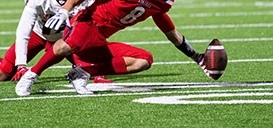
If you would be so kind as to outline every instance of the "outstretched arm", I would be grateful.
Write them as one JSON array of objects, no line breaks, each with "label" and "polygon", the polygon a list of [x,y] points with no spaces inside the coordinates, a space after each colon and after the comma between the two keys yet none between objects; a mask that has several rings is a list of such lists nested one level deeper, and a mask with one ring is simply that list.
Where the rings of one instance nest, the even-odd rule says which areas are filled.
[{"label": "outstretched arm", "polygon": [[26,5],[21,16],[18,26],[17,25],[16,36],[15,50],[16,56],[15,65],[18,66],[26,66],[27,60],[27,51],[28,41],[30,37],[30,33],[31,33],[36,20],[37,20],[37,12],[36,12],[34,4],[36,4],[32,1],[27,3],[26,4]]},{"label": "outstretched arm", "polygon": [[198,54],[191,46],[187,40],[186,40],[185,36],[181,35],[175,28],[175,26],[170,17],[165,13],[161,13],[156,15],[155,16],[154,14],[153,19],[155,23],[159,28],[165,35],[168,39],[170,41],[175,45],[177,49],[178,49],[182,52],[189,57],[191,57],[194,61],[197,58]]},{"label": "outstretched arm", "polygon": [[165,13],[161,14],[158,14],[154,16],[153,15],[153,19],[156,24],[160,29],[166,36],[175,46],[175,47],[193,60],[201,67],[207,76],[211,78],[212,77],[210,73],[208,72],[204,59],[204,54],[200,54],[193,49],[193,48],[183,35],[182,35],[176,30],[174,25],[170,17]]}]

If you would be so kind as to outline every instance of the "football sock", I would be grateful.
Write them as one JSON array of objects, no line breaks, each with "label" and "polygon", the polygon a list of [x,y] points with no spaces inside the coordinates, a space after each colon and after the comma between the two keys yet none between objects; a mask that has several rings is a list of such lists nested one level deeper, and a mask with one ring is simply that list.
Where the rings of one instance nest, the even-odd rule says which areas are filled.
[{"label": "football sock", "polygon": [[37,73],[35,74],[40,75],[44,70],[53,65],[57,63],[58,63],[64,59],[64,57],[62,56],[56,56],[53,51],[53,47],[51,47],[40,59],[37,63],[37,64],[32,67],[31,70],[31,71]]},{"label": "football sock", "polygon": [[182,52],[189,57],[193,56],[196,52],[195,51],[189,43],[183,35],[183,41],[181,45],[175,47],[178,49]]}]

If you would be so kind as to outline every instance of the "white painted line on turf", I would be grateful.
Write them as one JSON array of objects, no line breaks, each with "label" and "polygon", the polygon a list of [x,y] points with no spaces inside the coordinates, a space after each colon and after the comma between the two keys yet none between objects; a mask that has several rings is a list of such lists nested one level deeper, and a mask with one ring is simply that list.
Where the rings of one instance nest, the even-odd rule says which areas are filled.
[{"label": "white painted line on turf", "polygon": [[[246,59],[232,60],[228,60],[228,63],[238,63],[253,62],[272,62],[273,60],[273,58],[270,58],[266,59]],[[155,62],[154,61],[153,66],[158,65],[168,65],[183,64],[196,64],[196,62],[190,61],[176,61],[172,62]],[[68,66],[53,66],[49,68],[51,69],[65,69],[73,67],[70,65]]]},{"label": "white painted line on turf", "polygon": [[20,9],[21,10],[17,10],[15,9],[13,10],[0,10],[0,14],[20,14],[24,11]]},{"label": "white painted line on turf", "polygon": [[[11,47],[0,47],[0,50],[7,50]],[[1,57],[3,57],[2,55]]]},{"label": "white painted line on turf", "polygon": [[208,17],[230,17],[247,16],[260,16],[273,15],[273,11],[257,11],[253,12],[249,11],[247,12],[219,12],[203,13],[191,13],[188,15],[175,14],[171,14],[169,15],[173,18],[188,17],[188,16],[191,17],[207,18]]},{"label": "white painted line on turf", "polygon": [[[252,23],[254,24],[248,23],[250,24],[221,24],[203,25],[190,25],[180,26],[176,26],[177,29],[189,30],[194,29],[211,29],[228,28],[252,28],[256,27],[261,28],[263,27],[268,28],[273,27],[273,23]],[[123,30],[121,31],[144,31],[159,30],[158,27],[129,27]],[[0,20],[0,24],[5,24],[16,23],[19,21],[16,19],[9,19],[7,20]],[[2,31],[4,33],[16,34],[13,32],[6,31],[8,32]]]},{"label": "white painted line on turf", "polygon": [[122,96],[139,95],[156,94],[168,94],[177,93],[179,92],[172,91],[170,92],[149,92],[133,93],[121,93],[105,94],[101,94],[85,95],[71,95],[55,96],[41,96],[37,97],[33,96],[34,97],[28,96],[30,97],[24,97],[10,98],[6,98],[0,99],[0,101],[14,101],[27,100],[44,99],[52,99],[69,98],[74,98],[91,97],[105,97],[110,96],[108,97],[113,96]]},{"label": "white painted line on turf", "polygon": [[[211,29],[228,28],[252,28],[257,27],[261,28],[264,27],[268,28],[273,27],[273,23],[258,23],[254,24],[223,24],[215,25],[217,24],[209,25],[192,25],[178,26],[175,28],[184,30],[191,29]],[[124,31],[144,31],[159,30],[158,27],[130,27],[123,30]]]},{"label": "white painted line on turf", "polygon": [[[245,8],[246,4],[247,3],[237,2],[207,2],[200,4],[201,3],[196,4],[183,1],[182,2],[178,1],[176,1],[173,7],[174,8],[214,8],[231,7],[239,7],[244,5]],[[10,7],[19,7],[17,6],[23,7],[24,5],[24,3],[20,1],[18,2],[9,2],[1,3],[0,6],[5,7],[9,6]],[[185,5],[185,4],[188,6],[182,6],[180,5]],[[247,6],[252,6],[250,5],[249,5]]]},{"label": "white painted line on turf", "polygon": [[264,7],[273,7],[273,2],[267,2],[259,1],[254,3],[255,6]]},{"label": "white painted line on turf", "polygon": [[[193,91],[181,91],[178,93],[219,93],[236,92],[242,92],[259,91],[272,91],[273,89],[273,88],[256,88],[252,89],[246,89],[230,90],[209,90]],[[75,89],[64,89],[62,90],[40,90],[40,92],[45,93],[62,93],[75,92]],[[103,88],[101,90],[97,88],[94,89],[94,90],[91,88],[88,89],[92,89],[94,91],[109,91],[114,88],[110,87],[110,88],[105,87],[101,87]],[[163,86],[167,88],[165,89],[178,89],[182,87],[180,86],[168,86],[170,87]],[[158,87],[158,89],[163,89],[159,87]],[[118,88],[122,88],[124,87],[120,87]],[[101,85],[104,86],[106,85]],[[95,90],[96,89],[98,90]]]},{"label": "white painted line on turf", "polygon": [[[174,88],[172,89],[177,88],[204,88],[219,87],[223,87],[220,85],[203,85],[203,83],[199,83],[201,84],[199,85],[193,85],[194,83],[164,83],[166,82],[158,83],[140,83],[137,82],[133,83],[109,83],[105,84],[101,83],[92,83],[87,85],[87,88],[90,90],[98,91],[97,90],[96,88],[95,90],[92,86],[102,86],[100,87],[107,86],[122,86],[126,87],[126,86],[128,87],[133,86],[137,87],[135,86],[163,86],[180,85],[185,85],[183,86],[164,87],[161,87],[162,89],[165,88]],[[66,87],[70,88],[72,88],[74,87],[70,84],[66,84],[68,85],[57,85],[60,86]],[[159,88],[160,88],[160,87],[156,87]],[[192,84],[193,86],[191,86]]]},{"label": "white painted line on turf", "polygon": [[[273,84],[273,83],[240,83],[236,82],[238,83],[218,82],[220,83],[214,82],[199,82],[201,83],[195,82],[143,82],[133,82],[131,83],[91,83],[87,85],[87,88],[92,88],[93,85],[95,87],[100,86],[110,86],[108,87],[114,86],[134,87],[149,86],[152,88],[151,86],[158,86],[154,88],[170,88],[170,86],[175,86],[171,88],[205,88],[218,87],[235,86],[272,86]],[[72,88],[72,86],[71,84],[67,84],[65,85],[58,85],[56,86],[60,86]],[[164,87],[159,87],[159,86],[163,86]],[[166,86],[168,87],[165,87]]]},{"label": "white painted line on turf", "polygon": [[[223,43],[232,42],[232,43],[239,42],[254,42],[259,41],[260,44],[263,41],[272,41],[273,39],[273,37],[263,37],[261,38],[241,38],[225,39],[221,39],[219,40]],[[151,44],[167,44],[171,42],[169,41],[141,41],[137,42],[125,42],[132,45],[136,45]],[[203,39],[199,40],[188,40],[192,43],[208,43],[212,40],[210,39]]]},{"label": "white painted line on turf", "polygon": [[[160,94],[174,94],[179,93],[177,94],[184,93],[186,92],[184,91],[165,91],[167,92],[163,91],[165,92],[144,92],[128,93],[118,93],[104,94],[100,94],[84,95],[70,95],[54,96],[33,96],[25,97],[9,98],[4,98],[0,99],[0,102],[7,101],[14,101],[29,100],[46,99],[55,99],[72,98],[76,98],[93,97],[104,97],[121,96],[130,96],[143,95]],[[272,94],[273,96],[273,93],[269,93]],[[265,91],[264,93],[266,93]]]},{"label": "white painted line on turf", "polygon": [[19,19],[0,19],[0,24],[4,24],[17,23],[19,22]]},{"label": "white painted line on turf", "polygon": [[[187,2],[184,2],[184,1],[180,3],[180,1],[176,1],[173,7],[174,8],[195,8],[193,9],[202,8],[219,8],[240,7],[242,6],[247,7],[245,6],[250,7],[258,6],[261,7],[270,7],[272,6],[272,2],[265,2],[259,1],[254,3],[254,5],[249,3],[241,2],[207,2],[200,4],[201,3],[196,4]],[[23,7],[23,2],[19,1],[21,2],[8,2],[2,3],[1,2],[0,7]],[[182,5],[188,5],[186,6],[180,6]]]},{"label": "white painted line on turf", "polygon": [[[245,8],[246,4],[247,3],[237,2],[207,2],[200,4],[202,3],[196,4],[195,4],[184,2],[184,1],[179,4],[180,5],[176,4],[180,1],[176,1],[173,7],[174,8],[195,8],[193,9],[202,8],[220,8],[227,7],[225,8],[232,7],[239,7],[244,6]],[[251,7],[253,5],[246,5]]]},{"label": "white painted line on turf", "polygon": [[[172,18],[185,17],[229,17],[246,16],[260,16],[273,15],[273,11],[248,11],[244,12],[208,12],[196,13],[182,14],[184,13],[176,14],[169,14]],[[0,10],[0,14],[21,14],[22,12],[22,10],[18,10],[18,9],[16,10]]]},{"label": "white painted line on turf", "polygon": [[64,90],[41,90],[38,92],[45,93],[62,93],[75,92],[75,89],[66,89]]},{"label": "white painted line on turf", "polygon": [[0,35],[15,35],[17,33],[14,31],[0,31]]},{"label": "white painted line on turf", "polygon": [[[13,8],[18,7],[22,7],[23,4],[21,3],[16,4],[12,4],[8,3],[10,4],[0,4],[0,7],[9,7]],[[18,13],[17,11],[16,13]],[[4,14],[6,14],[5,12]],[[21,11],[21,13],[22,13],[22,12]],[[13,13],[12,12],[12,14],[13,14]]]},{"label": "white painted line on turf", "polygon": [[[262,37],[258,38],[258,37],[256,38],[241,38],[225,39],[221,39],[219,40],[223,43],[229,43],[246,42],[256,42],[260,43],[264,41],[273,41],[273,37]],[[147,41],[131,42],[124,42],[131,45],[139,45],[156,44],[168,44],[171,42],[166,40],[165,40],[163,41]],[[208,43],[212,40],[210,39],[202,39],[198,40],[188,40],[192,43]],[[4,46],[6,47],[0,47],[0,50],[6,50],[10,47]]]},{"label": "white painted line on turf", "polygon": [[[266,59],[246,59],[232,60],[228,60],[228,63],[238,63],[253,62],[272,62],[273,60],[273,58],[270,58]],[[190,61],[175,61],[171,62],[154,62],[153,65],[171,65],[186,64],[196,64],[196,62]],[[66,65],[68,66],[53,66],[48,69],[69,69],[73,66],[69,65]],[[0,49],[1,51],[1,47]]]},{"label": "white painted line on turf", "polygon": [[273,94],[272,92],[265,92],[263,93],[228,93],[204,94],[198,94],[182,96],[169,96],[153,97],[137,99],[133,100],[133,102],[145,103],[162,104],[272,104],[273,102],[273,100],[226,100],[228,101],[222,100],[215,101],[211,100],[204,101],[206,100],[197,100],[189,101],[191,100],[186,100],[184,99],[201,98],[205,98],[224,97],[233,97],[238,96],[236,97],[251,96],[272,96]]},{"label": "white painted line on turf", "polygon": [[[203,82],[197,83],[199,82],[144,82],[146,83],[140,82],[135,82],[131,83],[91,83],[86,86],[103,86],[107,85],[114,86],[166,86],[179,85],[183,85],[185,86],[183,87],[188,87],[184,85],[200,85],[212,84],[211,82],[209,83]],[[66,84],[64,85],[56,85],[59,86],[72,88],[73,86],[70,84]],[[192,86],[190,86],[191,89]],[[203,85],[202,87],[204,87]]]}]

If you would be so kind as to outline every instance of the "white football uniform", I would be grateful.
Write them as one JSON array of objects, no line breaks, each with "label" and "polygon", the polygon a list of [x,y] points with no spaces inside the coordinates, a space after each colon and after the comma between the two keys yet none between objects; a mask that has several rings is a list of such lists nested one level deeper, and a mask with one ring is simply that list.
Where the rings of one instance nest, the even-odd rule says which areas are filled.
[{"label": "white football uniform", "polygon": [[[45,36],[42,32],[43,27],[48,17],[48,16],[52,16],[56,13],[57,13],[61,6],[57,1],[58,0],[25,0],[26,5],[21,16],[16,32],[16,41],[15,48],[16,56],[15,65],[19,65],[21,64],[26,65],[27,57],[27,47],[31,32],[33,31],[41,37],[42,39],[47,40],[53,42],[61,38],[62,34],[62,32],[55,34]],[[85,0],[85,1],[72,10],[69,15],[71,17],[75,15],[81,10],[90,5],[93,4],[94,0]]]}]

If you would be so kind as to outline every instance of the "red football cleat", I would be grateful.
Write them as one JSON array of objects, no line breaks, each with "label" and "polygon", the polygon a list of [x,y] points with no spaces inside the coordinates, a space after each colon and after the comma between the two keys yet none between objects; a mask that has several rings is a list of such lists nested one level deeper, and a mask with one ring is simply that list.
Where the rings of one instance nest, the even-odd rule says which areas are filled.
[{"label": "red football cleat", "polygon": [[93,83],[113,83],[113,81],[111,80],[106,79],[104,76],[95,76],[93,80]]}]

